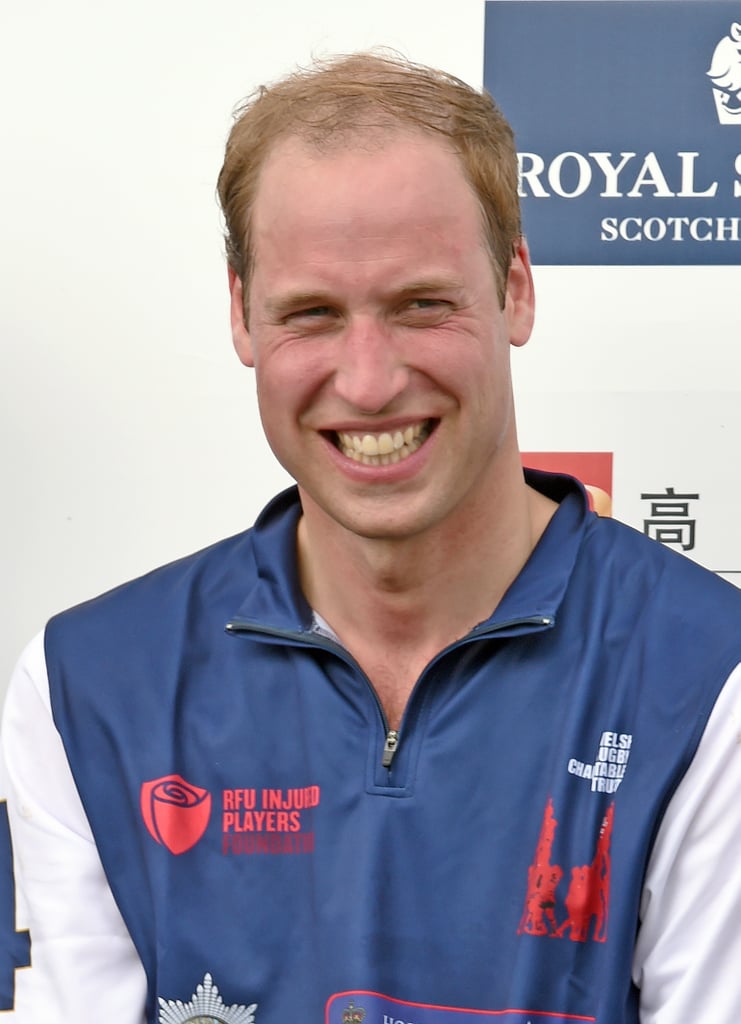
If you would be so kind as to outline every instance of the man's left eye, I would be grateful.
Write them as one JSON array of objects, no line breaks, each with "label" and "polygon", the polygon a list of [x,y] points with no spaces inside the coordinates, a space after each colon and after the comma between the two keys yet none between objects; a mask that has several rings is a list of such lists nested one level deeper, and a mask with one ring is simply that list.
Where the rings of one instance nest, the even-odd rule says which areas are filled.
[{"label": "man's left eye", "polygon": [[443,299],[431,297],[419,297],[410,300],[404,304],[399,313],[400,322],[406,322],[411,326],[434,326],[444,321],[448,316],[451,310],[451,303]]}]

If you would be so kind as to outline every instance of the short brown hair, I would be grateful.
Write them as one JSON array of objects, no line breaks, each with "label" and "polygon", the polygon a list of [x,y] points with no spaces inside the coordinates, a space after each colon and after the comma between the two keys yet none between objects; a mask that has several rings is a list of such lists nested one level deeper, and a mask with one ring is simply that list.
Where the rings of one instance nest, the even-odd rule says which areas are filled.
[{"label": "short brown hair", "polygon": [[490,95],[478,91],[452,75],[385,53],[367,52],[320,61],[273,84],[257,88],[237,110],[218,181],[218,194],[225,219],[226,254],[230,266],[243,282],[246,300],[252,267],[251,214],[263,164],[273,145],[281,138],[297,137],[321,149],[367,133],[372,135],[389,128],[407,127],[445,138],[459,156],[464,174],[481,204],[486,242],[490,250],[502,306],[513,249],[521,234],[516,147],[512,129]]}]

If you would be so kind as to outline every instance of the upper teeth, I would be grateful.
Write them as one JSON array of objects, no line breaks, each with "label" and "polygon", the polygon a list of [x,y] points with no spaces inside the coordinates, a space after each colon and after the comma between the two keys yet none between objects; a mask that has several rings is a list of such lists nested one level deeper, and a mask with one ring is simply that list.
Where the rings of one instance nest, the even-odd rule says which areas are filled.
[{"label": "upper teeth", "polygon": [[340,432],[338,436],[340,447],[345,455],[358,461],[369,462],[376,456],[387,457],[380,460],[384,465],[388,462],[395,462],[407,457],[418,448],[427,435],[428,427],[425,421],[395,432],[367,433],[362,435]]}]

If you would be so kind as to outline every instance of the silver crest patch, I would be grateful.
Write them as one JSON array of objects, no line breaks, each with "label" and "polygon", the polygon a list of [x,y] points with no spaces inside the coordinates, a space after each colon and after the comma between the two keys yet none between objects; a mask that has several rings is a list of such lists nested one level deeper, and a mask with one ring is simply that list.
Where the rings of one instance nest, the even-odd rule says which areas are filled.
[{"label": "silver crest patch", "polygon": [[160,1011],[158,1024],[254,1024],[257,1004],[228,1006],[224,1003],[210,974],[206,973],[202,983],[197,986],[196,992],[190,1002],[184,1003],[179,1000],[169,1000],[159,999]]}]

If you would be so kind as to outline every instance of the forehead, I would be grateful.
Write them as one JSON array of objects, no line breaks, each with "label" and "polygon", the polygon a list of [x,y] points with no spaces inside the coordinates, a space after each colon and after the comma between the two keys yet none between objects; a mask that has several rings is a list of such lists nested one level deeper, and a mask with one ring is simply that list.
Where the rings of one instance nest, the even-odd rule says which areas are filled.
[{"label": "forehead", "polygon": [[288,200],[295,197],[316,207],[322,195],[337,206],[351,199],[384,200],[387,206],[400,207],[416,196],[440,189],[452,189],[453,193],[474,197],[461,162],[447,141],[420,131],[404,131],[398,128],[389,128],[367,134],[344,136],[328,144],[314,145],[294,136],[278,140],[272,148],[261,170],[255,197],[254,216],[272,199]]},{"label": "forehead", "polygon": [[434,224],[443,212],[474,221],[478,231],[482,223],[478,200],[469,184],[459,157],[446,140],[418,131],[393,127],[362,135],[344,135],[320,146],[292,136],[278,140],[269,153],[261,170],[252,211],[253,241],[288,220],[316,227],[366,218],[373,222],[414,218]]}]

